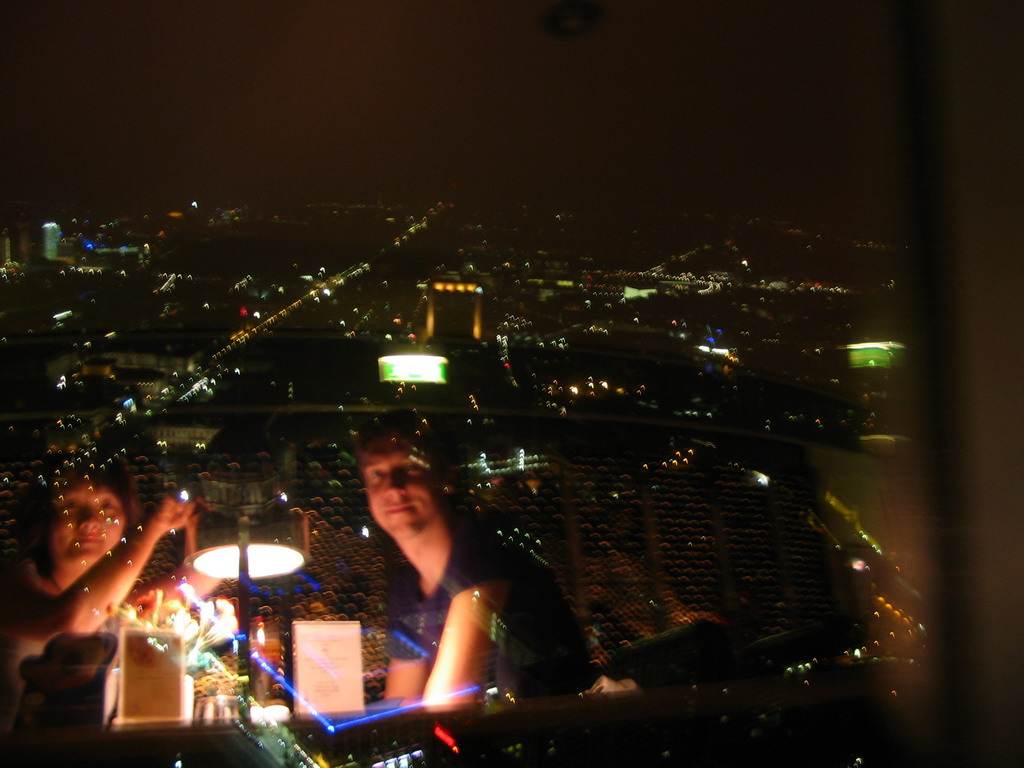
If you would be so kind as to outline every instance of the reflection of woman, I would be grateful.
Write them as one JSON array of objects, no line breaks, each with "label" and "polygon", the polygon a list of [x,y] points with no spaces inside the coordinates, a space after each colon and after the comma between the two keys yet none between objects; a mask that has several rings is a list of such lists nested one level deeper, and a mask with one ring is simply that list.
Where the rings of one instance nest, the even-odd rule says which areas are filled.
[{"label": "reflection of woman", "polygon": [[[0,731],[11,730],[24,684],[18,668],[26,657],[41,654],[48,640],[59,633],[93,633],[99,631],[125,599],[142,600],[152,588],[174,589],[177,573],[160,583],[138,587],[135,583],[159,540],[173,528],[190,529],[194,524],[194,505],[168,496],[161,505],[143,515],[130,473],[121,461],[110,461],[97,469],[66,471],[49,488],[35,487],[21,510],[21,558],[0,577],[0,604],[4,612],[0,627]],[[190,572],[187,579],[201,594],[213,588],[214,581]]]}]

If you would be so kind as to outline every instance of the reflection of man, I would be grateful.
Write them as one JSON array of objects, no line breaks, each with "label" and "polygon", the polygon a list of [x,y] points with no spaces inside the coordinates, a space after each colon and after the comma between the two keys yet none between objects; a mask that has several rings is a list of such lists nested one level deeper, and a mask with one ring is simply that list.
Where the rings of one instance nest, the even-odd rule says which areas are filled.
[{"label": "reflection of man", "polygon": [[497,538],[472,519],[456,515],[448,500],[455,472],[424,421],[408,411],[385,415],[364,427],[357,438],[356,450],[370,510],[376,522],[396,543],[410,564],[395,577],[390,596],[387,644],[390,660],[385,697],[432,702],[478,700],[481,686],[493,680],[502,692],[517,696],[578,692],[589,686],[589,668],[579,627],[549,573],[501,546]]}]

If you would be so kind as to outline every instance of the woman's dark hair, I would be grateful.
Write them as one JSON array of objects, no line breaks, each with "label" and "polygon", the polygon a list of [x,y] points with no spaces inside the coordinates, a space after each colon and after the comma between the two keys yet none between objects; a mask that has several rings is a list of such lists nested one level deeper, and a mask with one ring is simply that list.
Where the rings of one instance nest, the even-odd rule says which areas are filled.
[{"label": "woman's dark hair", "polygon": [[85,457],[66,458],[50,467],[32,482],[23,499],[17,516],[19,551],[18,560],[32,559],[40,576],[48,577],[52,574],[53,562],[49,546],[49,536],[51,527],[57,519],[59,512],[56,498],[63,490],[88,481],[95,487],[106,487],[119,499],[125,518],[125,530],[139,523],[142,516],[135,480],[123,459],[115,457],[102,461]]}]

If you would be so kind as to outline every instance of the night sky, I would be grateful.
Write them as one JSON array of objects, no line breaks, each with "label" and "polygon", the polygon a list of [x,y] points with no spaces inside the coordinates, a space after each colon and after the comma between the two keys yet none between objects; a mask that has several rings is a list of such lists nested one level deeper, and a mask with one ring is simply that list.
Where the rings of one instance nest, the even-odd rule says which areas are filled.
[{"label": "night sky", "polygon": [[96,2],[7,2],[0,12],[0,70],[3,74],[0,195],[6,200],[179,207],[194,199],[202,203],[338,201],[513,203],[721,212],[778,217],[853,234],[885,236],[902,229],[903,97],[895,38],[883,0],[601,2],[564,5],[536,0],[333,0],[329,2]]}]

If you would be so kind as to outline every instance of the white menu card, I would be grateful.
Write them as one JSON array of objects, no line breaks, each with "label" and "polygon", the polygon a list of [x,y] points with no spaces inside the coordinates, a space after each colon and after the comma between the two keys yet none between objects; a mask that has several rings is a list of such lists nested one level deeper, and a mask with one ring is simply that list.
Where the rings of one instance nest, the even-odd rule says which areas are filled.
[{"label": "white menu card", "polygon": [[120,657],[121,663],[118,723],[181,720],[187,716],[185,663],[183,637],[174,631],[150,630],[122,626],[120,636]]},{"label": "white menu card", "polygon": [[323,715],[360,714],[364,712],[364,694],[361,637],[361,624],[357,621],[295,621],[292,626],[294,683],[298,694],[294,700],[295,714],[309,714],[311,709]]}]

